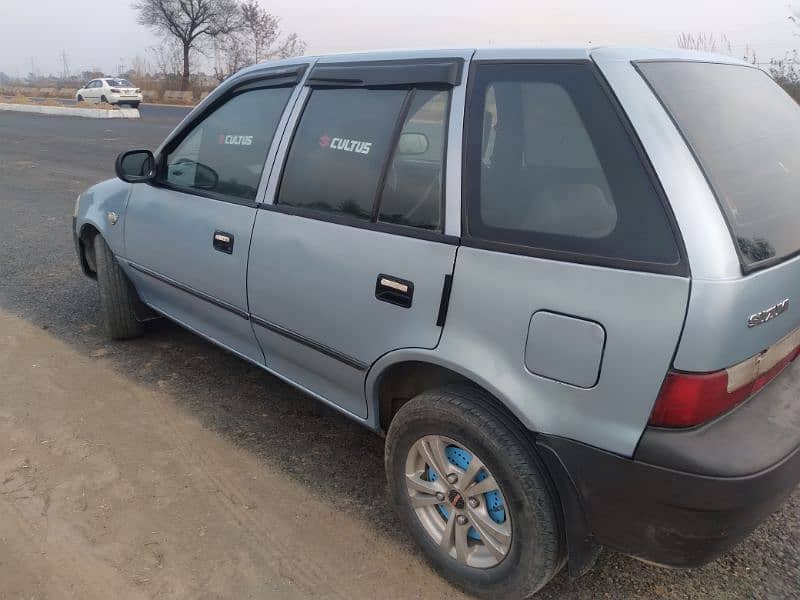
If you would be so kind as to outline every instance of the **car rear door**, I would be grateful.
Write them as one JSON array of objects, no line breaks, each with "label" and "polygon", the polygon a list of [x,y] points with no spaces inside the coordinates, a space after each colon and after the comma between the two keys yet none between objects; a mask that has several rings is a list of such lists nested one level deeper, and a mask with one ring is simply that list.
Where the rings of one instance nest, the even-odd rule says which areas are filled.
[{"label": "car rear door", "polygon": [[441,335],[440,304],[454,265],[458,239],[444,234],[444,166],[451,89],[461,83],[462,58],[449,58],[430,64],[402,61],[374,64],[320,64],[311,73],[296,112],[300,113],[288,147],[282,173],[276,175],[256,220],[247,278],[252,321],[270,369],[359,417],[366,417],[364,378],[371,363],[390,350],[408,347],[435,348]]},{"label": "car rear door", "polygon": [[133,185],[126,213],[125,228],[126,260],[138,290],[149,305],[184,325],[253,361],[262,362],[263,358],[249,322],[246,288],[246,273],[251,234],[256,212],[255,203],[264,167],[279,123],[301,72],[286,73],[283,69],[278,76],[264,78],[233,89],[213,103],[165,147],[159,158],[159,174],[155,185]]}]

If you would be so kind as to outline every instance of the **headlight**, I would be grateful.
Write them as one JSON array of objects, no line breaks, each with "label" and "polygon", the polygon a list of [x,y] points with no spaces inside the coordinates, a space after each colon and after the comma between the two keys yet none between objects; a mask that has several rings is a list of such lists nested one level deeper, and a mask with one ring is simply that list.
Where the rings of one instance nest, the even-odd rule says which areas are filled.
[{"label": "headlight", "polygon": [[74,208],[73,217],[77,217],[78,213],[81,196],[80,194],[76,199]]}]

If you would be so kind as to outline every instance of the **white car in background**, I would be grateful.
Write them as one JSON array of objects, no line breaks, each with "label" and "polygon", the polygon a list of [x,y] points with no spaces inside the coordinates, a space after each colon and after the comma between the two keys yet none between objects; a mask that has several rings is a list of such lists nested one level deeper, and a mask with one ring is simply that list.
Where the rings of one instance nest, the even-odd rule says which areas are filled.
[{"label": "white car in background", "polygon": [[96,103],[103,102],[120,105],[127,104],[136,109],[142,101],[143,97],[140,89],[135,86],[128,79],[114,78],[98,78],[90,81],[76,92],[76,102],[83,102],[83,101]]}]

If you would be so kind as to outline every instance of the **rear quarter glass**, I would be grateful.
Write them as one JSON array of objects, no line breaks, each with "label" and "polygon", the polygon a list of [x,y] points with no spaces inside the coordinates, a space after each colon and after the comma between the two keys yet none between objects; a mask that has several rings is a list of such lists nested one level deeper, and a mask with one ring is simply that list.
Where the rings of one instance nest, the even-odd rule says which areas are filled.
[{"label": "rear quarter glass", "polygon": [[669,113],[689,145],[715,193],[729,226],[743,267],[746,271],[776,263],[800,251],[800,151],[800,106],[763,71],[749,66],[685,61],[644,61],[636,66]]},{"label": "rear quarter glass", "polygon": [[466,141],[465,180],[469,238],[519,248],[522,252],[567,260],[645,270],[674,271],[682,256],[663,200],[633,134],[626,126],[623,116],[590,63],[475,63],[467,123],[469,134]]}]

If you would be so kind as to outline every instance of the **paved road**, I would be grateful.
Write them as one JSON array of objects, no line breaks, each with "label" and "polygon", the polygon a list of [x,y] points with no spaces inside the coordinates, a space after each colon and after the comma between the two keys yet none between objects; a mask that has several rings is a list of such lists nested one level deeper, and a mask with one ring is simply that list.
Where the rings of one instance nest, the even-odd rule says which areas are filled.
[{"label": "paved road", "polygon": [[[106,121],[0,112],[0,309],[38,327],[85,359],[101,356],[104,366],[96,371],[102,378],[106,368],[141,389],[167,394],[175,402],[178,414],[198,420],[215,438],[236,446],[242,453],[307,493],[310,501],[323,503],[372,532],[390,548],[397,544],[402,557],[416,554],[390,511],[383,475],[382,440],[266,374],[167,322],[152,325],[143,339],[125,343],[107,344],[96,328],[97,297],[94,284],[79,275],[69,230],[75,196],[90,184],[111,176],[116,153],[132,147],[154,148],[186,112],[183,108],[146,107],[139,121]],[[595,571],[574,582],[563,573],[539,597],[546,598],[800,598],[800,495],[798,491],[789,503],[737,549],[708,566],[694,571],[666,571],[605,551]],[[402,562],[415,597],[441,597],[441,587],[432,583],[430,591],[416,584],[436,578],[425,566]],[[0,582],[10,563],[2,561],[3,542],[0,538]],[[330,556],[331,563],[346,566],[348,557]],[[268,511],[270,500],[264,497],[260,510]],[[248,547],[240,550],[250,561],[254,558]],[[287,556],[288,567],[301,557]],[[240,598],[256,590],[239,590]]]}]

